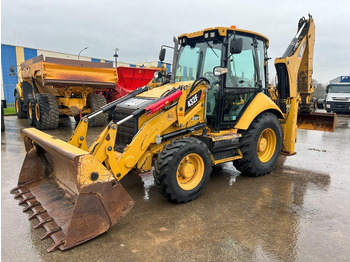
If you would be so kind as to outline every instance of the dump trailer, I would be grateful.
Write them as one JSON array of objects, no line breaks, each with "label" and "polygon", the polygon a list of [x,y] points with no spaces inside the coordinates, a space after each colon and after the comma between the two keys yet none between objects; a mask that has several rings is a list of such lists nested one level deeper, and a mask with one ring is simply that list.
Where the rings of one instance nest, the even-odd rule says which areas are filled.
[{"label": "dump trailer", "polygon": [[97,93],[103,94],[107,101],[107,102],[111,102],[124,96],[140,87],[144,86],[148,84],[153,80],[155,72],[159,71],[161,68],[140,68],[120,66],[121,67],[117,67],[118,81],[113,89],[106,89],[103,91],[97,91]]},{"label": "dump trailer", "polygon": [[[115,88],[118,79],[116,70],[111,63],[104,63],[74,60],[49,57],[45,57],[42,55],[21,63],[20,73],[21,79],[14,92],[16,111],[18,118],[28,118],[30,124],[40,129],[53,129],[58,127],[59,117],[64,115],[72,116],[79,121],[81,116],[95,111],[107,104],[106,99],[100,94],[96,94],[96,91]],[[92,126],[102,126],[106,124],[107,120],[107,114],[101,114],[89,124]]]},{"label": "dump trailer", "polygon": [[[17,187],[12,190],[25,206],[24,211],[32,211],[30,218],[36,218],[39,222],[36,228],[43,227],[47,232],[42,238],[51,237],[55,243],[48,251],[71,248],[105,232],[129,212],[135,203],[119,182],[127,174],[153,172],[155,183],[160,193],[169,201],[175,203],[184,203],[198,198],[208,183],[213,165],[230,162],[245,176],[261,176],[273,171],[280,153],[293,156],[297,133],[297,122],[299,113],[299,127],[333,132],[335,124],[334,114],[319,114],[306,110],[299,112],[299,105],[308,106],[308,94],[312,92],[311,79],[315,29],[313,20],[310,16],[299,21],[296,35],[283,56],[275,60],[278,79],[277,104],[268,97],[267,68],[269,39],[261,34],[233,27],[215,27],[192,33],[180,35],[175,41],[171,82],[154,88],[142,87],[82,118],[69,141],[65,142],[33,128],[23,130],[24,142],[27,153],[19,178]],[[89,121],[114,108],[114,118],[89,147],[86,141]]]}]

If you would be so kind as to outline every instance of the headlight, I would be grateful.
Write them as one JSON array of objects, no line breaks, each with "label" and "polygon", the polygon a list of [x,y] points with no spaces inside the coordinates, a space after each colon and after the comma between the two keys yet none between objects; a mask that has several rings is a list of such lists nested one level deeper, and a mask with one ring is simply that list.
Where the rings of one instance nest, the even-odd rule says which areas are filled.
[{"label": "headlight", "polygon": [[326,108],[330,108],[331,107],[330,104],[326,104]]},{"label": "headlight", "polygon": [[157,71],[154,73],[154,77],[157,79],[161,78],[163,76],[161,72],[159,71]]}]

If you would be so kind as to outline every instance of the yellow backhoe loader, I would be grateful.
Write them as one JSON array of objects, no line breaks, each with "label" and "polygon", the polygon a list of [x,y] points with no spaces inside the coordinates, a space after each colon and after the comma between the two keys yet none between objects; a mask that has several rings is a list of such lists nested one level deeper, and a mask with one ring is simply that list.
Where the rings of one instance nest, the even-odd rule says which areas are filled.
[{"label": "yellow backhoe loader", "polygon": [[[44,227],[47,232],[42,238],[51,237],[55,243],[48,251],[68,249],[97,236],[106,231],[128,213],[135,203],[119,182],[125,176],[132,170],[140,172],[154,172],[155,183],[161,194],[170,202],[184,203],[198,198],[208,182],[213,165],[230,161],[243,175],[260,176],[269,173],[275,166],[280,153],[293,155],[297,132],[297,120],[300,127],[333,132],[335,124],[335,114],[318,114],[308,110],[313,89],[311,82],[315,29],[313,18],[300,19],[296,36],[284,55],[275,61],[278,76],[277,95],[277,105],[268,97],[267,68],[269,40],[261,34],[232,27],[215,27],[192,33],[180,35],[175,42],[171,82],[155,88],[144,86],[88,115],[82,119],[67,143],[33,128],[23,130],[24,142],[27,153],[19,176],[18,185],[13,191],[27,206],[24,211],[33,211],[31,217],[39,220],[37,227]],[[89,120],[115,107],[113,119],[89,147],[86,141]]]}]

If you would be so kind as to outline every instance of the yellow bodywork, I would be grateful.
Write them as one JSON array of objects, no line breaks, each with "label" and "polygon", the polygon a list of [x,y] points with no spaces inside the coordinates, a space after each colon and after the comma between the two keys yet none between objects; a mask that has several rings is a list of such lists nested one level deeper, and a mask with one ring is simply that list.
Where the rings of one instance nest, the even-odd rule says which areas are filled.
[{"label": "yellow bodywork", "polygon": [[244,130],[248,129],[251,123],[257,116],[263,112],[267,111],[271,111],[272,113],[276,114],[279,119],[283,118],[283,114],[279,107],[268,97],[264,94],[262,93],[258,93],[245,111],[235,126],[235,128],[239,129]]},{"label": "yellow bodywork", "polygon": [[[152,160],[155,154],[159,153],[168,142],[156,143],[157,136],[167,134],[186,127],[191,126],[204,122],[205,97],[203,95],[196,105],[180,117],[178,111],[182,112],[185,107],[186,97],[185,93],[189,91],[192,82],[183,82],[183,93],[178,100],[178,105],[164,112],[157,112],[152,115],[142,115],[139,120],[139,131],[133,139],[131,143],[125,147],[122,153],[114,151],[115,140],[118,128],[116,124],[112,123],[106,127],[91,146],[87,149],[86,139],[87,127],[87,122],[81,121],[68,143],[85,150],[88,151],[96,157],[100,162],[105,164],[112,172],[118,180],[122,179],[128,172],[136,166],[143,172],[151,171],[152,165]],[[179,83],[174,85],[165,85],[158,88],[152,89],[142,94],[142,97],[156,98],[165,92],[179,86]],[[193,91],[206,90],[206,84],[201,84]],[[198,120],[191,120],[195,114],[198,116]],[[191,135],[201,134],[202,130],[195,132]]]}]

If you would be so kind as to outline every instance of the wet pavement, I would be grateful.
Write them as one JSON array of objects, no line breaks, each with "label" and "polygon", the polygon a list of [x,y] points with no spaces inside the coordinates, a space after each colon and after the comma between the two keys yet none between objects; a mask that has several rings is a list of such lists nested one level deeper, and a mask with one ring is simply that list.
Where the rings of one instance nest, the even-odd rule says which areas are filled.
[{"label": "wet pavement", "polygon": [[[152,176],[127,175],[121,182],[124,187],[135,201],[135,206],[125,218],[108,232],[71,250],[47,253],[46,249],[53,244],[51,239],[41,241],[40,237],[46,232],[42,228],[34,230],[35,220],[28,221],[29,214],[22,212],[22,208],[9,192],[16,184],[25,154],[20,128],[28,127],[27,120],[19,120],[15,116],[5,117],[6,132],[2,132],[1,149],[1,201],[2,205],[1,222],[2,237],[1,242],[2,261],[350,261],[350,115],[338,116],[337,128],[334,133],[316,131],[298,130],[297,154],[290,157],[281,156],[277,167],[271,174],[257,178],[241,177],[230,162],[214,168],[210,182],[200,198],[187,204],[176,205],[168,202],[158,193],[154,185]],[[69,138],[74,127],[74,119],[61,119],[59,129],[47,132],[65,141]],[[90,143],[102,129],[90,127],[88,137]]]}]

